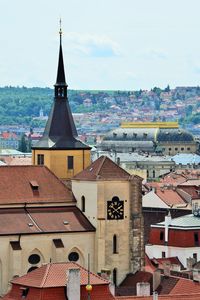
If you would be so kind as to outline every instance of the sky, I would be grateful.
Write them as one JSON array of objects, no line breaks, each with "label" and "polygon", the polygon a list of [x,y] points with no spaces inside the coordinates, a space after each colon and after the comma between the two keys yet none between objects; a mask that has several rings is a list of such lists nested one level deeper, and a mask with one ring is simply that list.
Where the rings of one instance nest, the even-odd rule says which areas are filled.
[{"label": "sky", "polygon": [[111,90],[129,90],[150,89],[156,86],[164,88],[169,84],[171,88],[178,86],[195,86],[200,85],[200,0],[62,0],[0,0],[0,86],[28,86],[53,87],[56,78],[59,44],[59,18],[62,17],[63,43],[63,49],[67,82],[70,89]]}]

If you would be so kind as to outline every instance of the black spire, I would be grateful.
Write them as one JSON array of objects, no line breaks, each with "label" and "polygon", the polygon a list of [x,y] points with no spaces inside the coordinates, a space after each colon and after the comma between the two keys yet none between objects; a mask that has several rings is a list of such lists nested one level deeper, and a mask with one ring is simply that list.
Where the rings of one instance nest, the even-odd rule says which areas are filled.
[{"label": "black spire", "polygon": [[55,98],[66,98],[67,96],[67,85],[65,79],[65,74],[63,58],[62,45],[62,34],[61,23],[61,19],[60,22],[60,28],[59,32],[60,36],[60,42],[59,55],[58,66],[57,73],[57,77],[55,87]]},{"label": "black spire", "polygon": [[60,43],[59,56],[56,85],[54,85],[55,89],[55,94],[54,103],[51,110],[42,138],[36,144],[32,149],[50,149],[54,150],[59,149],[91,149],[91,148],[77,139],[77,133],[73,118],[67,97],[67,85],[65,81],[65,75],[63,59],[62,46],[62,39],[61,20],[60,23],[60,32],[59,30],[60,38]]}]

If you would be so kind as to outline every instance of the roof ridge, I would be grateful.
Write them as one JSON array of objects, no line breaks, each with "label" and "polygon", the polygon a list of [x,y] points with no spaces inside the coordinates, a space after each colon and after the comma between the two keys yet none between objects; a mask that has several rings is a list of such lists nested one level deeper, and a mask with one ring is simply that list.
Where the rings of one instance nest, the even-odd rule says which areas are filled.
[{"label": "roof ridge", "polygon": [[100,171],[107,157],[105,156],[103,156],[103,159],[100,165],[95,174],[97,177],[98,175],[98,174]]},{"label": "roof ridge", "polygon": [[46,265],[45,264],[46,269],[42,282],[40,286],[43,287],[44,287],[44,285],[47,279],[49,271],[51,264],[50,263]]},{"label": "roof ridge", "polygon": [[[99,275],[89,270],[75,262],[72,263],[75,264],[78,268],[79,266],[79,270],[81,268],[87,272],[91,272],[89,273],[100,279],[103,281],[105,281],[105,283],[109,283],[111,281],[104,279],[106,278],[103,278]],[[69,263],[68,261],[67,264]]]}]

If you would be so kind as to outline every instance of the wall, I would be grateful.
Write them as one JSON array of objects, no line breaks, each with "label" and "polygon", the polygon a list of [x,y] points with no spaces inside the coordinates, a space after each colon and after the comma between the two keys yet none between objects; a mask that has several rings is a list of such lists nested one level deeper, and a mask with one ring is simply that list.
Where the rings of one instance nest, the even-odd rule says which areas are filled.
[{"label": "wall", "polygon": [[162,245],[146,245],[145,250],[146,254],[150,257],[148,258],[162,258],[162,252],[167,252],[168,250],[168,256],[166,255],[166,257],[177,257],[186,269],[187,266],[187,258],[192,257],[194,253],[197,253],[197,261],[199,261],[200,259],[200,248],[198,247],[190,247],[186,248],[180,247],[170,247]]},{"label": "wall", "polygon": [[[90,260],[91,271],[95,271],[94,268],[94,252],[95,232],[83,232],[81,233],[70,233],[44,234],[22,235],[20,241],[20,243],[22,250],[13,250],[10,245],[10,241],[18,241],[20,236],[12,236],[0,237],[0,260],[2,263],[2,288],[0,292],[1,294],[6,292],[8,288],[8,283],[14,276],[18,275],[20,276],[27,273],[28,269],[32,266],[28,261],[28,257],[32,254],[39,254],[42,260],[35,266],[39,267],[42,263],[57,262],[67,262],[69,253],[76,250],[79,254],[80,259],[76,262],[81,264],[83,267],[87,267],[88,263],[88,253],[90,253]],[[52,240],[55,239],[62,239],[63,245],[64,243],[64,248],[56,248]]]},{"label": "wall", "polygon": [[[90,150],[33,150],[32,155],[33,159],[32,163],[34,164],[32,165],[37,165],[37,155],[39,154],[43,154],[44,156],[44,163],[58,178],[63,179],[68,179],[72,177],[83,170],[85,168],[90,165],[91,162],[90,157]],[[73,156],[74,158],[74,169],[72,170],[68,170],[67,167],[67,156]]]}]

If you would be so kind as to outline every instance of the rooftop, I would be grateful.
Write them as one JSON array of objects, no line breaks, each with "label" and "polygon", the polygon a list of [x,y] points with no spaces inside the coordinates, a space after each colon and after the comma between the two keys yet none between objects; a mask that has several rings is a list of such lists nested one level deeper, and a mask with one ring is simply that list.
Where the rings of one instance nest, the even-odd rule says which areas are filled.
[{"label": "rooftop", "polygon": [[[7,205],[14,204],[35,203],[33,204],[46,203],[71,203],[75,201],[71,192],[47,167],[43,166],[1,166],[0,169],[0,205],[6,204]],[[38,182],[38,188],[36,191],[31,185],[32,180]]]},{"label": "rooftop", "polygon": [[35,234],[48,233],[73,232],[94,231],[95,229],[87,219],[82,213],[76,206],[68,206],[64,207],[53,207],[31,208],[22,208],[0,209],[0,235],[21,234]]},{"label": "rooftop", "polygon": [[102,156],[81,172],[73,177],[73,179],[84,180],[128,180],[131,176],[129,173],[120,167],[109,158],[106,156]]},{"label": "rooftop", "polygon": [[[80,285],[88,285],[88,270],[84,268],[78,264],[74,262],[67,262],[65,263],[55,263],[47,264],[21,277],[12,280],[12,283],[21,285],[26,286],[41,288],[56,287],[62,287],[66,286],[67,282],[67,278],[66,274],[67,270],[72,269],[80,269]],[[108,285],[110,282],[97,275],[91,272],[90,273],[90,285]]]},{"label": "rooftop", "polygon": [[[195,229],[200,229],[200,217],[196,217],[192,214],[188,214],[190,215],[187,215],[172,219],[170,224],[169,227],[169,228],[186,229],[192,229],[197,228]],[[165,221],[161,222],[156,224],[157,225],[152,225],[152,227],[164,227],[165,225]]]}]

